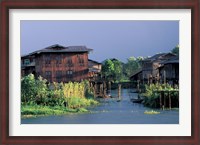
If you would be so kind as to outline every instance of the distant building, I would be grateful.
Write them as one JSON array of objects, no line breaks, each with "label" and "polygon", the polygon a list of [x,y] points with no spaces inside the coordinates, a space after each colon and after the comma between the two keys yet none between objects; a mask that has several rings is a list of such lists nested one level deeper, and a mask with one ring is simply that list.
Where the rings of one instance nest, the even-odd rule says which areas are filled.
[{"label": "distant building", "polygon": [[163,62],[167,61],[175,57],[176,57],[176,55],[172,53],[160,53],[148,58],[143,60],[142,63],[142,68],[135,72],[130,78],[131,80],[143,83],[151,83],[158,82],[160,79],[159,69],[163,64]]},{"label": "distant building", "polygon": [[94,79],[94,78],[98,77],[98,74],[99,76],[102,68],[102,64],[96,61],[89,59],[88,60],[89,74],[88,75],[90,79]]},{"label": "distant building", "polygon": [[175,57],[174,57],[166,61],[162,62],[160,67],[159,68],[160,81],[163,82],[168,82],[170,84],[175,85],[173,84],[178,84],[179,82],[179,57],[177,56]]},{"label": "distant building", "polygon": [[139,69],[133,74],[132,75],[130,78],[130,80],[137,82],[141,82],[143,80],[142,69],[141,67],[140,69]]},{"label": "distant building", "polygon": [[37,76],[41,76],[46,79],[50,82],[62,82],[77,81],[81,81],[88,78],[89,67],[88,66],[88,55],[91,50],[92,52],[92,49],[90,49],[84,46],[70,46],[66,47],[56,44],[40,50],[33,52],[28,55],[24,56],[21,57],[21,70],[22,76],[32,73],[36,75]]}]

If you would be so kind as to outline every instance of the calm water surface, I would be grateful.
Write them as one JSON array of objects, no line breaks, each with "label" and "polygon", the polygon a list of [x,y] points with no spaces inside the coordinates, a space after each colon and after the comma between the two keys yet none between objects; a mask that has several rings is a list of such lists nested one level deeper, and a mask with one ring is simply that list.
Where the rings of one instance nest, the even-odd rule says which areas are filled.
[{"label": "calm water surface", "polygon": [[[153,110],[150,108],[145,107],[141,104],[133,103],[130,101],[130,97],[133,96],[137,98],[137,94],[136,93],[132,93],[127,89],[123,89],[122,92],[122,100],[118,103],[116,98],[106,99],[100,99],[101,105],[89,108],[88,108],[91,112],[92,113],[70,114],[58,116],[49,116],[33,118],[22,119],[21,122],[23,124],[178,124],[179,122],[179,111],[177,110],[166,111],[158,110],[161,114],[152,115],[148,115],[143,113],[147,110]],[[117,96],[117,90],[112,90],[111,92],[112,96]]]}]

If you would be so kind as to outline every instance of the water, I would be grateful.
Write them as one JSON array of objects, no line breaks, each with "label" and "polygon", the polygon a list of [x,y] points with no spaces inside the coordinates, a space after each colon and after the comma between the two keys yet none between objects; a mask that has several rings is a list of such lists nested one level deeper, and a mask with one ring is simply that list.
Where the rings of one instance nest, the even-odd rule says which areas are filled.
[{"label": "water", "polygon": [[[71,114],[56,116],[47,116],[43,117],[31,118],[22,119],[21,122],[23,124],[178,124],[179,122],[179,111],[177,110],[168,110],[168,111],[158,110],[156,110],[160,112],[160,114],[152,115],[145,114],[143,113],[147,110],[153,110],[150,108],[145,107],[141,104],[133,103],[130,100],[130,96],[135,96],[133,97],[137,98],[137,94],[135,93],[129,93],[130,91],[126,89],[122,89],[122,100],[118,103],[116,98],[104,99],[100,99],[101,105],[94,107],[87,108],[91,111],[91,113]],[[117,90],[112,90],[111,95],[113,96],[117,96]]]}]

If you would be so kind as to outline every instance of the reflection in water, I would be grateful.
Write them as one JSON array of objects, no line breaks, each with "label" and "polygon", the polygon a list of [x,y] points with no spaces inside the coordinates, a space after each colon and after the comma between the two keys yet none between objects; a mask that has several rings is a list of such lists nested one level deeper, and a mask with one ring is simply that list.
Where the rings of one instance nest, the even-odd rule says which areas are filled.
[{"label": "reflection in water", "polygon": [[[57,116],[49,116],[33,118],[22,119],[21,122],[23,124],[178,124],[179,122],[179,111],[176,110],[166,111],[159,110],[160,114],[154,115],[150,115],[144,114],[144,111],[153,109],[145,107],[141,104],[133,103],[130,101],[130,97],[137,97],[137,93],[129,93],[127,89],[122,89],[122,100],[118,103],[116,98],[104,99],[100,99],[101,105],[93,107],[87,108],[92,112],[90,113],[76,114],[72,114]],[[111,95],[113,96],[117,96],[117,90],[112,90]]]}]

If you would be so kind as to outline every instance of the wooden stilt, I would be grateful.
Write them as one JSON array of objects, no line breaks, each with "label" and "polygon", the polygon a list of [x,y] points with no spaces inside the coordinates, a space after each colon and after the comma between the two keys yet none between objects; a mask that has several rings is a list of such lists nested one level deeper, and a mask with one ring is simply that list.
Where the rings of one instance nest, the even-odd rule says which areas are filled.
[{"label": "wooden stilt", "polygon": [[106,97],[106,93],[107,87],[106,86],[106,82],[103,82],[103,96]]},{"label": "wooden stilt", "polygon": [[164,110],[166,106],[166,99],[165,92],[163,92],[163,96],[164,94],[163,99],[164,102],[163,109]]},{"label": "wooden stilt", "polygon": [[169,108],[171,111],[171,100],[170,91],[169,94]]},{"label": "wooden stilt", "polygon": [[94,96],[96,99],[97,95],[97,84],[95,82],[94,87]]},{"label": "wooden stilt", "polygon": [[109,88],[109,92],[111,89],[111,82],[109,80],[108,84],[109,86],[108,85]]},{"label": "wooden stilt", "polygon": [[100,95],[102,98],[103,94],[103,84],[100,84]]},{"label": "wooden stilt", "polygon": [[162,110],[162,92],[160,92],[160,107]]},{"label": "wooden stilt", "polygon": [[166,71],[164,69],[164,84],[166,84]]},{"label": "wooden stilt", "polygon": [[118,84],[118,98],[120,101],[121,97],[121,84]]}]

